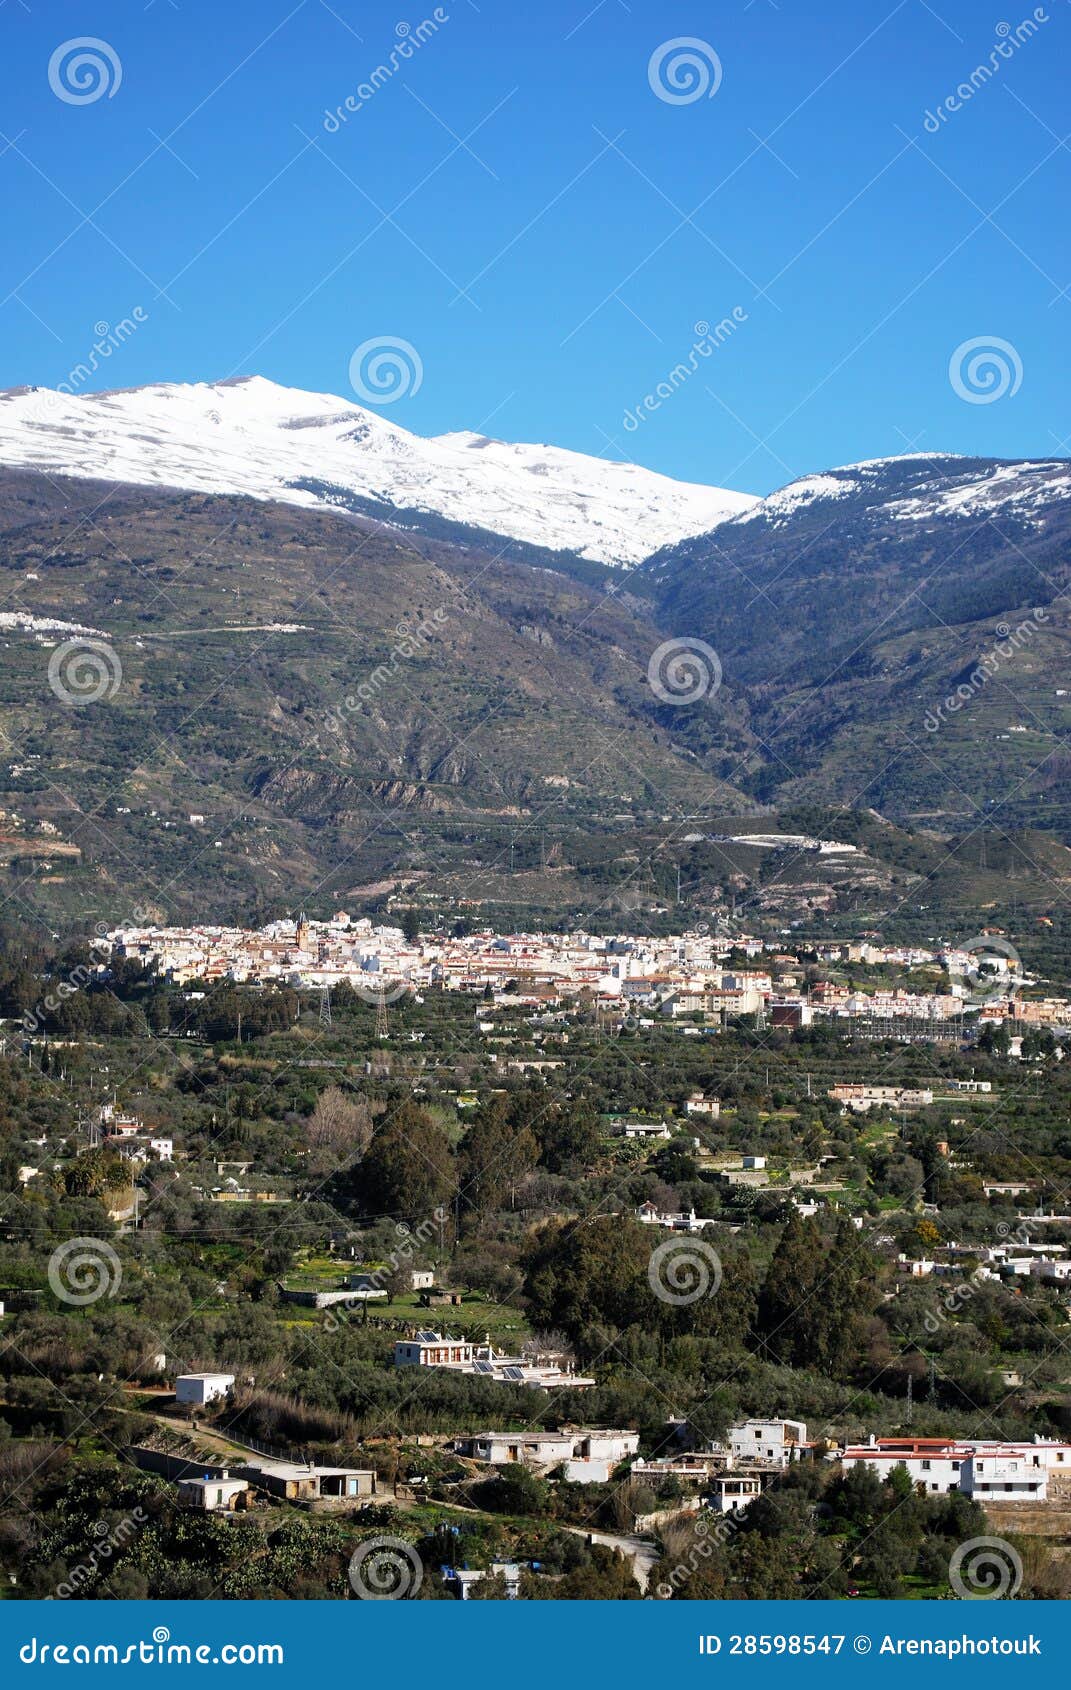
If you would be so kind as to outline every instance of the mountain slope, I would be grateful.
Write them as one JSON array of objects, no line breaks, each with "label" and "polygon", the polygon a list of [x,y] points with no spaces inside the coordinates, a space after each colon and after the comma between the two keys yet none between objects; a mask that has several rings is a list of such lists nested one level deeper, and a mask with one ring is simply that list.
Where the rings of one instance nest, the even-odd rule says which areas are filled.
[{"label": "mountain slope", "polygon": [[628,463],[617,463],[548,446],[509,444],[466,432],[425,439],[344,398],[293,390],[256,377],[192,385],[162,384],[130,390],[71,396],[45,389],[16,389],[0,395],[0,464],[123,483],[351,509],[420,529],[424,516],[608,565],[635,565],[659,549],[749,508],[750,496],[673,480]]},{"label": "mountain slope", "polygon": [[703,638],[719,651],[726,689],[735,689],[747,709],[749,726],[772,754],[752,765],[751,790],[769,801],[867,803],[902,820],[962,828],[980,811],[1002,806],[1013,826],[1031,825],[1040,815],[1071,838],[1063,749],[1071,723],[1066,681],[1071,638],[1067,595],[1071,582],[1071,465],[1064,461],[1017,462],[914,456],[844,467],[791,484],[738,518],[653,559],[647,568],[657,616],[677,634]]},{"label": "mountain slope", "polygon": [[[648,712],[647,661],[662,636],[642,607],[552,572],[410,541],[339,514],[255,501],[68,482],[17,472],[0,477],[0,826],[10,856],[37,867],[14,891],[18,904],[119,917],[134,901],[177,916],[246,911],[257,901],[344,897],[400,875],[461,898],[483,896],[490,876],[553,861],[560,880],[572,853],[560,841],[650,826],[666,813],[755,807],[703,768]],[[102,686],[97,692],[87,643],[98,642]],[[80,849],[80,863],[60,862],[60,841]],[[552,906],[561,888],[547,883],[539,893]]]},{"label": "mountain slope", "polygon": [[[12,472],[0,474],[0,877],[8,911],[61,925],[127,918],[136,907],[171,920],[265,916],[294,906],[366,908],[395,887],[430,910],[514,923],[554,912],[581,925],[672,921],[738,905],[773,920],[882,918],[883,908],[932,928],[938,904],[955,932],[995,911],[1009,876],[1018,902],[1045,910],[1064,894],[1065,858],[1037,827],[1071,840],[1067,754],[1071,612],[1056,592],[1016,645],[1029,613],[978,612],[947,518],[921,551],[894,541],[861,503],[816,570],[824,523],[785,554],[753,542],[728,565],[725,524],[691,568],[663,555],[656,583],[672,613],[671,588],[707,599],[709,621],[675,627],[717,641],[725,655],[723,685],[690,706],[651,688],[648,666],[673,629],[634,594],[644,572],[601,592],[566,574],[416,535],[404,537],[346,512]],[[779,824],[762,803],[784,813],[786,831],[843,840],[871,806],[924,835],[921,845],[868,830],[861,853],[833,859],[726,842]],[[985,606],[1023,592],[974,528],[974,565]],[[1067,584],[1068,553],[1056,515],[1034,531],[1040,579]],[[957,621],[922,611],[937,584],[960,599]],[[978,654],[999,642],[1011,650],[996,672],[974,683]],[[937,719],[939,701],[964,684],[969,699]],[[753,580],[728,616],[724,607],[747,570]],[[1020,569],[1032,543],[1024,527],[1012,551]],[[75,698],[80,668],[93,696]]]},{"label": "mountain slope", "polygon": [[864,512],[871,522],[881,517],[894,521],[926,523],[945,517],[969,518],[1001,513],[1026,520],[1043,520],[1045,509],[1071,494],[1071,463],[1065,460],[998,460],[972,459],[951,453],[907,454],[855,463],[798,479],[755,503],[731,520],[735,525],[760,524],[767,528],[778,527],[812,506],[819,515],[843,517]]},{"label": "mountain slope", "polygon": [[1056,586],[1045,570],[1062,559],[1071,530],[1071,464],[1062,460],[1018,463],[939,456],[883,459],[804,478],[756,503],[749,511],[650,560],[646,570],[659,611],[681,632],[709,635],[738,676],[766,684],[794,673],[804,679],[829,673],[840,655],[904,629],[952,624],[1051,599]]}]

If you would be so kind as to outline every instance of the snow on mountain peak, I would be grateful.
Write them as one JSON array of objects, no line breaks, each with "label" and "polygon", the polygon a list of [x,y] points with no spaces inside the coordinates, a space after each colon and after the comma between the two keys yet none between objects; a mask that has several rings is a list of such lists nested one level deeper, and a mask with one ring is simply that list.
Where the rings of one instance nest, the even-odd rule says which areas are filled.
[{"label": "snow on mountain peak", "polygon": [[916,522],[951,517],[978,517],[1004,509],[1030,522],[1036,511],[1071,494],[1071,465],[1065,460],[1012,461],[980,460],[945,452],[909,453],[861,461],[799,478],[757,502],[731,521],[739,525],[759,520],[778,528],[809,506],[860,499],[875,513],[891,519]]},{"label": "snow on mountain peak", "polygon": [[707,531],[758,503],[750,496],[708,486],[680,482],[630,463],[618,463],[547,445],[511,444],[466,431],[425,439],[346,398],[286,388],[257,375],[212,383],[152,385],[77,396],[32,387],[0,392],[0,463],[74,477],[251,497],[330,509],[355,499],[397,511],[404,522],[420,511],[549,550],[571,551],[593,561],[625,566],[637,565],[662,547]]}]

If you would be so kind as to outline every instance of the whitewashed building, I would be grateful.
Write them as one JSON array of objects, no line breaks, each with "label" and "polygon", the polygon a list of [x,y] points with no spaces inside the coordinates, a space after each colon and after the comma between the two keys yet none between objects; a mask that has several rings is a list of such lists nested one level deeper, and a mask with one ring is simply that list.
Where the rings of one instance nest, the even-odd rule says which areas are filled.
[{"label": "whitewashed building", "polygon": [[540,1361],[496,1352],[488,1339],[481,1344],[427,1330],[418,1332],[413,1338],[396,1341],[394,1348],[394,1366],[432,1367],[484,1378],[491,1382],[516,1385],[542,1391],[588,1388],[595,1384],[594,1378],[580,1375],[551,1361]]},{"label": "whitewashed building", "polygon": [[710,1490],[706,1499],[707,1505],[714,1512],[723,1515],[742,1512],[762,1494],[763,1476],[725,1473],[712,1477]]},{"label": "whitewashed building", "polygon": [[178,1500],[183,1505],[213,1512],[226,1511],[245,1506],[248,1500],[249,1479],[232,1477],[226,1470],[215,1476],[208,1474],[198,1478],[183,1478],[178,1481]]},{"label": "whitewashed building", "polygon": [[236,1378],[232,1374],[220,1372],[204,1372],[177,1376],[174,1394],[178,1403],[199,1406],[224,1398],[233,1387]]},{"label": "whitewashed building", "polygon": [[548,1469],[561,1465],[570,1482],[585,1483],[606,1482],[615,1467],[639,1450],[639,1433],[628,1430],[600,1429],[577,1429],[552,1432],[538,1429],[522,1432],[488,1432],[460,1438],[454,1443],[456,1451],[474,1460],[494,1465],[522,1464],[538,1469]]},{"label": "whitewashed building", "polygon": [[771,1462],[784,1467],[802,1456],[807,1440],[807,1428],[805,1423],[787,1419],[769,1420],[754,1420],[728,1428],[728,1443],[733,1464],[752,1462]]},{"label": "whitewashed building", "polygon": [[1071,1445],[1037,1439],[1032,1442],[1005,1442],[1000,1440],[880,1439],[872,1437],[866,1444],[846,1447],[840,1458],[845,1469],[866,1465],[882,1480],[902,1465],[917,1488],[936,1495],[960,1491],[981,1501],[1048,1501],[1050,1479],[1057,1474],[1071,1475]]}]

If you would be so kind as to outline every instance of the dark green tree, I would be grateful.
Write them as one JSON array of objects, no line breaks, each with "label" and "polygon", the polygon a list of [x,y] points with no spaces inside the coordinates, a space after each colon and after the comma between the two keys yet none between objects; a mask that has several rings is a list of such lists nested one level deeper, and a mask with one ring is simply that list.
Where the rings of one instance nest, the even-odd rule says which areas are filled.
[{"label": "dark green tree", "polygon": [[350,1199],[365,1215],[387,1215],[425,1218],[453,1196],[454,1164],[445,1134],[426,1111],[409,1101],[391,1110],[377,1126],[363,1160],[350,1176],[348,1184]]}]

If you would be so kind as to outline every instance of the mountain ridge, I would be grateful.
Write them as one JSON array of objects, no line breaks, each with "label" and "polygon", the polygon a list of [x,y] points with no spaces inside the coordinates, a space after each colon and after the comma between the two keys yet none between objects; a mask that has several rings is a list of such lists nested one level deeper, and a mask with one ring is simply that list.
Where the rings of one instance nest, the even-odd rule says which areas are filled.
[{"label": "mountain ridge", "polygon": [[0,394],[0,464],[71,477],[107,479],[126,484],[276,500],[302,506],[344,509],[414,527],[425,517],[600,564],[627,568],[641,562],[667,544],[709,530],[723,517],[740,513],[753,502],[751,495],[675,480],[627,462],[619,463],[552,446],[502,442],[468,430],[424,438],[350,399],[287,388],[255,375],[214,383],[156,384],[75,396],[44,388],[16,388]]},{"label": "mountain ridge", "polygon": [[[900,870],[939,874],[942,854],[808,861],[794,869],[722,840],[746,816],[828,811],[828,836],[843,839],[851,815],[875,808],[894,825],[966,840],[949,896],[996,907],[1000,877],[976,873],[969,842],[983,815],[990,862],[1006,845],[1020,896],[1065,878],[1038,860],[1035,829],[1071,843],[1066,667],[1071,645],[1071,511],[1065,498],[1012,523],[939,516],[928,530],[883,516],[882,498],[903,472],[892,465],[875,502],[836,500],[837,522],[812,502],[786,526],[728,524],[659,558],[659,569],[584,582],[572,570],[364,522],[349,511],[74,479],[21,469],[0,472],[1,787],[10,893],[56,926],[85,902],[110,919],[137,901],[162,911],[259,909],[294,894],[363,901],[401,883],[450,908],[479,904],[669,918],[679,877],[693,908],[722,908],[761,883],[767,912],[878,910],[907,891]],[[682,640],[716,647],[722,684],[693,701],[652,682],[652,665]],[[52,686],[52,671],[94,641],[114,683],[84,705]],[[1046,594],[1045,617],[1019,612]],[[937,709],[964,684],[970,699]]]}]

